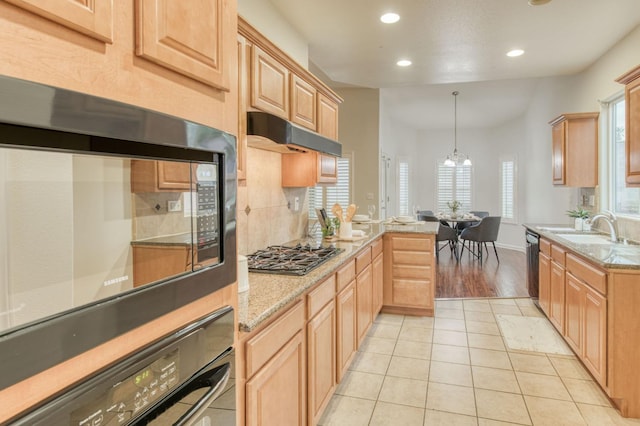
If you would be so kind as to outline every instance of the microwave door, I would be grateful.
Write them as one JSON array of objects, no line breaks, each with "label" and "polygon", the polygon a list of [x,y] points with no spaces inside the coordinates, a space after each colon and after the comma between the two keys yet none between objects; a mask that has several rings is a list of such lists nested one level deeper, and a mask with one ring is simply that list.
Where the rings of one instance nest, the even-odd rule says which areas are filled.
[{"label": "microwave door", "polygon": [[219,235],[220,211],[218,180],[218,164],[199,164],[196,168],[196,202],[194,254],[194,270],[207,266],[219,263],[220,252],[219,243]]}]

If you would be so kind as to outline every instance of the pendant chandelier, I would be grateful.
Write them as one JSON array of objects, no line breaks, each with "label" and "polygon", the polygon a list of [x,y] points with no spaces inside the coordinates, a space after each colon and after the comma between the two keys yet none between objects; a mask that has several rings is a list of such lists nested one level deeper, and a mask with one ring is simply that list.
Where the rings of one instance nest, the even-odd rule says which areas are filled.
[{"label": "pendant chandelier", "polygon": [[459,94],[458,90],[451,93],[454,97],[454,150],[452,154],[448,155],[444,163],[445,166],[454,167],[461,164],[465,166],[471,166],[472,163],[468,155],[458,153],[457,148],[457,95]]}]

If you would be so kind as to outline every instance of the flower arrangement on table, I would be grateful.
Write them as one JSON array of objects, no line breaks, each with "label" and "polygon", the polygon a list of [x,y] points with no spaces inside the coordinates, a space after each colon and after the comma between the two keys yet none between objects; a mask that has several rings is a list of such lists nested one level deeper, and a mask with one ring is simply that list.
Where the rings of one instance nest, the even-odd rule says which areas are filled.
[{"label": "flower arrangement on table", "polygon": [[457,212],[460,208],[462,206],[460,202],[456,200],[451,201],[447,202],[447,206],[448,206],[452,213],[452,217],[454,218],[457,217]]}]

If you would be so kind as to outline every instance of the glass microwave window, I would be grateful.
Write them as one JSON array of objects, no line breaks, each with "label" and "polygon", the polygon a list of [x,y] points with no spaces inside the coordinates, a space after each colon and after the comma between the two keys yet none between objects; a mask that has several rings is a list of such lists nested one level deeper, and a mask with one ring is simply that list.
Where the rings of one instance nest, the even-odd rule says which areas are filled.
[{"label": "glass microwave window", "polygon": [[121,157],[0,148],[0,332],[80,306],[115,296],[133,289],[219,263],[219,207],[218,166],[214,163],[130,159]]}]

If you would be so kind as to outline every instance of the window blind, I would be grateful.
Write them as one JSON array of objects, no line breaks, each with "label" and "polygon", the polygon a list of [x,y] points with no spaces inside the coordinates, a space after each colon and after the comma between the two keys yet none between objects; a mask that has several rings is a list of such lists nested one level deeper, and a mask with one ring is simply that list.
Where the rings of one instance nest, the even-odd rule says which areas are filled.
[{"label": "window blind", "polygon": [[472,209],[472,166],[459,165],[455,167],[446,166],[442,161],[437,164],[437,182],[436,209],[440,212],[449,212],[448,202],[455,200],[461,204],[460,211],[468,211]]},{"label": "window blind", "polygon": [[398,173],[399,215],[409,215],[409,163],[403,160],[399,160],[398,167]]},{"label": "window blind", "polygon": [[337,159],[337,184],[330,186],[319,185],[309,188],[308,192],[309,204],[309,219],[317,219],[316,208],[325,208],[330,216],[332,216],[331,209],[336,202],[341,205],[345,211],[347,207],[351,202],[351,196],[350,192],[351,186],[351,157],[348,156]]},{"label": "window blind", "polygon": [[503,220],[512,221],[516,220],[515,219],[515,161],[512,159],[501,161],[501,215]]}]

